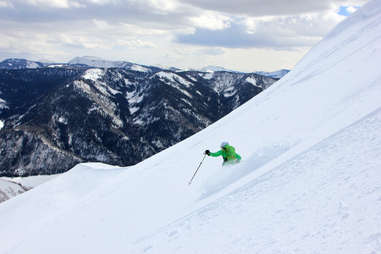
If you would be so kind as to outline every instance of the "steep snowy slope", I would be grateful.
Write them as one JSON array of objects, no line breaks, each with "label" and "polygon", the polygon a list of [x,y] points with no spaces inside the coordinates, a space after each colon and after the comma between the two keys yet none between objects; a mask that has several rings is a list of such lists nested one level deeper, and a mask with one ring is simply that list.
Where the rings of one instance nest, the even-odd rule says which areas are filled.
[{"label": "steep snowy slope", "polygon": [[[186,140],[132,167],[118,168],[100,164],[83,164],[55,179],[0,205],[0,253],[217,253],[380,253],[381,248],[381,76],[379,69],[381,62],[381,0],[376,0],[369,3],[341,24],[307,54],[297,66],[279,82],[216,123]],[[186,185],[202,157],[202,151],[208,148],[214,151],[224,139],[235,146],[244,159],[238,166],[220,168],[221,161],[215,158],[206,158],[192,186]]]}]

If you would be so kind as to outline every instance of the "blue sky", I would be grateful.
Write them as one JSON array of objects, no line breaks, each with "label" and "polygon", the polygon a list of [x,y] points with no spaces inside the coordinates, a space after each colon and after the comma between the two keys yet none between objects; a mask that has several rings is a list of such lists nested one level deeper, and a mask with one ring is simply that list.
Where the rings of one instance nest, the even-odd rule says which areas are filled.
[{"label": "blue sky", "polygon": [[253,71],[258,70],[271,71],[283,68],[292,68],[303,55],[337,24],[343,20],[357,8],[365,4],[366,0],[251,0],[74,0],[0,0],[0,60],[10,57],[20,57],[34,60],[60,62],[67,61],[77,56],[95,56],[109,60],[123,60],[152,65],[173,66],[183,68],[198,68],[209,65],[217,65],[232,69],[244,71]]},{"label": "blue sky", "polygon": [[340,6],[338,12],[336,12],[340,15],[344,16],[348,16],[352,14],[353,12],[359,8],[359,6]]}]

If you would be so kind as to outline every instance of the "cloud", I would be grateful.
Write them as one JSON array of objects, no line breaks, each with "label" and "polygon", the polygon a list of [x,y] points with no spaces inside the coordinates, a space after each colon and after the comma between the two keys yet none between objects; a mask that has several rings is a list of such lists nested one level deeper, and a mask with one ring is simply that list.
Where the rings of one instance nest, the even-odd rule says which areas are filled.
[{"label": "cloud", "polygon": [[193,33],[185,34],[178,34],[176,38],[177,42],[181,43],[199,45],[214,47],[237,48],[264,48],[287,49],[292,49],[298,47],[312,46],[324,35],[340,21],[344,18],[336,13],[327,12],[322,14],[307,14],[295,16],[279,16],[255,18],[244,18],[232,20],[226,28],[217,30],[213,30],[206,28],[196,28]]},{"label": "cloud", "polygon": [[196,29],[194,34],[179,35],[177,38],[177,42],[182,43],[200,45],[213,47],[236,48],[277,48],[282,49],[308,45],[313,45],[318,40],[308,40],[300,41],[299,38],[293,37],[278,37],[269,33],[256,33],[252,34],[248,33],[245,26],[233,22],[230,27],[222,30],[212,30],[200,28]]},{"label": "cloud", "polygon": [[[194,9],[192,8],[185,10],[181,8],[172,0],[103,0],[13,0],[12,3],[13,8],[0,8],[0,20],[11,20],[17,22],[61,22],[66,21],[98,19],[107,20],[111,22],[123,22],[135,24],[146,24],[158,26],[162,24],[168,26],[176,26],[176,24],[184,24],[187,17],[194,15]],[[8,1],[0,0],[3,7],[10,7]]]},{"label": "cloud", "polygon": [[359,8],[354,6],[353,6],[349,6],[346,8],[348,13],[353,13]]},{"label": "cloud", "polygon": [[[307,48],[319,41],[329,30],[345,17],[337,13],[340,6],[361,6],[365,0],[293,0],[289,1],[279,0],[228,0],[72,0],[0,0],[0,56],[17,56],[24,55],[29,58],[38,59],[66,60],[78,55],[92,55],[109,59],[125,59],[146,64],[162,63],[198,65],[207,59],[209,63],[218,65],[221,60],[228,62],[235,61],[236,66],[244,63],[248,66],[255,63],[251,60],[244,62],[245,52],[269,52],[268,48],[278,51],[292,50],[292,57],[296,60],[296,52],[301,55],[300,47]],[[259,58],[254,61],[265,62]],[[347,8],[348,13],[352,8]],[[272,53],[278,57],[278,53]]]},{"label": "cloud", "polygon": [[25,57],[33,56],[32,59],[41,58],[53,61],[65,61],[73,57],[80,55],[93,55],[103,57],[114,57],[119,58],[128,57],[132,51],[139,49],[145,50],[152,49],[156,47],[155,37],[160,36],[166,39],[168,35],[162,31],[159,32],[153,29],[146,29],[132,25],[127,25],[123,23],[109,23],[103,20],[87,20],[85,21],[80,21],[61,23],[30,23],[26,29],[22,24],[9,21],[0,21],[1,30],[0,51],[4,52],[3,56],[8,55],[20,56],[19,52],[30,52]]},{"label": "cloud", "polygon": [[148,0],[148,4],[153,7],[153,8],[161,11],[168,12],[175,11],[178,7],[178,5],[177,1],[171,0]]},{"label": "cloud", "polygon": [[201,28],[205,28],[211,30],[220,30],[226,28],[230,26],[231,18],[227,16],[214,12],[210,11],[206,11],[199,16],[189,18],[192,24],[197,27]]},{"label": "cloud", "polygon": [[[26,0],[26,3],[31,5],[38,6],[43,6],[55,8],[69,8],[73,2],[72,2],[68,0]],[[74,3],[73,7],[75,5]]]},{"label": "cloud", "polygon": [[1,2],[0,0],[0,8],[9,8],[13,7],[12,3],[6,0],[2,0]]},{"label": "cloud", "polygon": [[270,16],[279,15],[291,15],[324,11],[332,8],[332,5],[340,6],[342,3],[347,2],[356,3],[358,6],[363,4],[368,0],[352,0],[348,1],[342,0],[292,0],[288,1],[282,0],[233,0],[235,1],[227,0],[179,0],[183,3],[193,6],[199,7],[200,9],[218,11],[225,13],[251,16],[254,17],[272,15]]},{"label": "cloud", "polygon": [[202,55],[206,55],[215,56],[222,55],[226,52],[223,49],[214,47],[212,48],[204,48],[197,51],[196,54]]}]

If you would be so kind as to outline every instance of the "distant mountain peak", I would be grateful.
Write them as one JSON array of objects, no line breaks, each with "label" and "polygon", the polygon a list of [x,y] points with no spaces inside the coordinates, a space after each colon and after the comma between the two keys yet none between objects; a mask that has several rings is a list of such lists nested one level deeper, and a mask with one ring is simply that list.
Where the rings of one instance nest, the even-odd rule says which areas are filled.
[{"label": "distant mountain peak", "polygon": [[124,63],[121,61],[113,61],[105,60],[101,58],[92,56],[84,56],[80,57],[76,57],[69,61],[68,64],[82,64],[87,65],[93,67],[111,68],[112,67],[119,67]]},{"label": "distant mountain peak", "polygon": [[135,71],[142,72],[150,72],[151,70],[148,66],[140,65],[138,64],[125,61],[113,61],[105,60],[101,58],[92,56],[85,56],[81,57],[75,57],[67,63],[71,65],[75,64],[86,65],[91,67],[106,68],[123,68]]},{"label": "distant mountain peak", "polygon": [[226,69],[225,67],[219,66],[215,66],[209,65],[204,67],[200,69],[199,70],[199,71],[206,72],[213,72],[220,71],[235,72],[239,72],[237,71]]},{"label": "distant mountain peak", "polygon": [[44,64],[40,62],[27,60],[28,59],[14,58],[8,58],[10,59],[6,59],[1,62],[0,63],[0,69],[32,69],[44,67]]}]

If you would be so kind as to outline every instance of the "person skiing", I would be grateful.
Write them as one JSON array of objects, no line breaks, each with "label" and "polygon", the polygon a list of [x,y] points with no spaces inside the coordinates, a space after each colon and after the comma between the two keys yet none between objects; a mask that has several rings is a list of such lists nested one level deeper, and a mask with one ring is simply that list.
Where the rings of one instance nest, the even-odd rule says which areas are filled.
[{"label": "person skiing", "polygon": [[213,153],[208,150],[205,151],[205,154],[209,156],[215,157],[222,156],[224,161],[223,164],[223,166],[228,164],[232,164],[240,162],[241,158],[241,156],[235,152],[235,148],[232,146],[227,142],[222,142],[221,145],[221,150],[217,152]]}]

